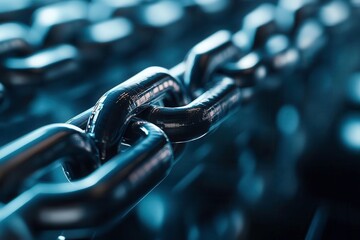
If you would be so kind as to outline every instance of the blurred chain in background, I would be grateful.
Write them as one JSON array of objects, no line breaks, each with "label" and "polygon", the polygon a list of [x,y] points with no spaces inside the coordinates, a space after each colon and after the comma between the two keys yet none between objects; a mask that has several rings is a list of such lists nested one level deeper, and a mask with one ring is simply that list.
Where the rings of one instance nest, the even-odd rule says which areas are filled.
[{"label": "blurred chain in background", "polygon": [[139,0],[47,1],[17,0],[0,4],[0,144],[5,146],[0,150],[0,239],[319,239],[360,238],[359,210],[360,148],[360,2],[355,0],[238,1],[222,0],[143,1]]}]

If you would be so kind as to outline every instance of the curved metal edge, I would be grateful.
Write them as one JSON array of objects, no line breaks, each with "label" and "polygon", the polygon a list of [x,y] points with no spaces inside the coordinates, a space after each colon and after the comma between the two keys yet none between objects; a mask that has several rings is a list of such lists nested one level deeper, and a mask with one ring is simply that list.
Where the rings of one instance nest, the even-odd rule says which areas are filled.
[{"label": "curved metal edge", "polygon": [[240,50],[236,47],[232,40],[232,36],[230,31],[224,30],[220,30],[196,45],[190,50],[184,62],[185,62],[184,82],[191,92],[192,97],[197,97],[197,91],[204,86],[207,80],[217,67],[231,60],[236,57],[240,54]]},{"label": "curved metal edge", "polygon": [[162,130],[149,122],[134,120],[129,124],[128,131],[139,138],[138,143],[126,151],[116,156],[87,177],[77,182],[57,184],[39,184],[20,195],[15,199],[0,209],[0,222],[4,229],[8,231],[12,229],[11,221],[15,218],[21,218],[35,235],[37,230],[51,230],[82,229],[83,234],[89,236],[94,229],[107,224],[122,217],[167,176],[173,164],[173,151],[168,139]]},{"label": "curved metal edge", "polygon": [[78,127],[85,130],[88,121],[91,114],[93,110],[93,107],[92,107],[70,119],[65,123],[70,124]]},{"label": "curved metal edge", "polygon": [[89,134],[94,140],[99,149],[101,162],[104,162],[117,152],[116,146],[123,135],[129,120],[142,110],[142,107],[168,96],[170,97],[175,106],[181,106],[187,103],[187,98],[184,94],[183,86],[180,82],[169,74],[168,70],[158,67],[151,67],[144,70],[133,77],[115,87],[103,95],[96,104],[90,116],[85,132]]},{"label": "curved metal edge", "polygon": [[171,142],[186,142],[198,139],[213,130],[219,124],[223,121],[240,106],[242,98],[241,91],[233,80],[229,78],[223,78],[216,82],[213,87],[212,87],[188,105],[181,107],[170,108],[157,106],[150,106],[139,115],[139,117],[151,122],[163,129],[169,138]]},{"label": "curved metal edge", "polygon": [[262,61],[260,52],[253,51],[240,58],[237,62],[232,62],[226,63],[221,66],[217,69],[217,73],[230,77],[235,81],[238,87],[242,88],[253,87],[257,85],[257,83],[267,77],[267,69]]},{"label": "curved metal edge", "polygon": [[45,167],[62,157],[70,157],[63,162],[64,170],[69,179],[78,179],[89,174],[99,167],[99,161],[97,155],[97,149],[89,137],[80,129],[74,126],[67,124],[53,124],[38,129],[16,140],[0,149],[0,200],[7,202],[17,194],[25,179],[40,169]]}]

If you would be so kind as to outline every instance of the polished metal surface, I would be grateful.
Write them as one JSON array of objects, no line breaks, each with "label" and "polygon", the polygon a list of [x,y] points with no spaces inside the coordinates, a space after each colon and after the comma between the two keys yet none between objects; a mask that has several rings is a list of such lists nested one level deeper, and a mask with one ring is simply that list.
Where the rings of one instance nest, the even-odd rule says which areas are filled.
[{"label": "polished metal surface", "polygon": [[89,118],[85,132],[93,138],[99,149],[101,162],[105,162],[113,153],[110,151],[116,151],[116,144],[118,144],[126,128],[127,124],[131,117],[136,116],[137,113],[141,111],[141,107],[148,105],[155,101],[164,99],[164,102],[170,102],[169,106],[180,106],[186,103],[187,99],[184,93],[183,86],[164,69],[157,67],[151,67],[143,71],[104,94],[95,105]]},{"label": "polished metal surface", "polygon": [[[160,182],[168,173],[173,163],[172,148],[163,132],[154,125],[141,121],[132,121],[128,129],[131,135],[141,139],[131,149],[116,156],[109,162],[88,176],[76,182],[59,184],[40,184],[26,191],[0,210],[0,218],[5,227],[3,231],[17,231],[13,229],[6,229],[6,225],[11,228],[11,221],[19,215],[26,225],[33,229],[57,229],[61,230],[78,228],[83,230],[83,235],[91,234],[94,228],[100,228],[113,219],[121,217],[131,209],[143,196]],[[89,227],[88,233],[84,230]]]},{"label": "polished metal surface", "polygon": [[91,239],[189,239],[347,239],[360,237],[359,191],[360,123],[360,34],[360,7],[356,0],[237,1],[225,0],[200,1],[196,0],[169,1],[123,0],[17,0],[7,4],[0,3],[0,133],[0,240]]},{"label": "polished metal surface", "polygon": [[1,158],[0,165],[0,170],[1,200],[7,202],[18,194],[20,190],[20,186],[26,178],[40,169],[50,165],[52,162],[64,157],[70,157],[64,163],[64,170],[69,179],[79,179],[89,174],[101,165],[97,155],[97,150],[94,145],[80,129],[71,125],[61,124],[54,124],[39,129],[9,144],[2,148],[0,154]]}]

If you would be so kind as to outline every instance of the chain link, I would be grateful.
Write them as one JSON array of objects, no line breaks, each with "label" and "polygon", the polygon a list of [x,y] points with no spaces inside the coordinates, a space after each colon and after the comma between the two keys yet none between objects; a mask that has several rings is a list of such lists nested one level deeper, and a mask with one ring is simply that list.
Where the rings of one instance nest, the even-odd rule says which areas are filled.
[{"label": "chain link", "polygon": [[[7,145],[0,150],[0,201],[5,204],[0,210],[0,239],[31,239],[42,231],[62,231],[79,236],[76,230],[81,229],[81,237],[90,236],[94,230],[101,231],[123,217],[133,207],[168,174],[175,162],[175,150],[180,144],[196,140],[211,132],[244,104],[249,104],[260,90],[277,88],[272,76],[305,69],[315,61],[317,55],[333,36],[331,29],[348,21],[352,17],[340,18],[334,22],[325,17],[332,5],[321,6],[315,1],[305,1],[297,6],[287,1],[280,1],[279,5],[263,4],[245,17],[241,30],[233,34],[226,30],[218,31],[193,47],[182,63],[169,70],[159,67],[149,67],[105,93],[93,107],[76,116],[64,124],[54,124],[43,127]],[[39,81],[51,81],[73,73],[79,60],[91,62],[120,45],[125,44],[130,52],[134,44],[144,44],[145,39],[135,39],[133,23],[123,18],[115,18],[88,25],[90,20],[86,15],[88,6],[84,1],[59,2],[36,10],[31,31],[19,24],[8,23],[0,26],[0,32],[10,29],[15,33],[0,43],[8,47],[0,47],[0,56],[7,56],[4,61],[5,75],[3,83],[11,88],[39,84]],[[22,186],[29,176],[48,167],[56,161],[61,161],[69,183],[37,184],[24,192]],[[62,33],[86,27],[85,36],[75,39],[75,33]],[[120,8],[124,16],[133,14],[135,7]],[[82,48],[62,43],[68,41],[82,42]],[[114,29],[114,34],[103,37],[101,33],[109,28]],[[20,54],[31,52],[31,48],[39,49],[49,47],[26,56]],[[350,3],[338,1],[342,7],[351,10]],[[54,12],[53,19],[46,19],[47,12]],[[0,103],[4,92],[0,85]],[[115,7],[110,14],[119,14]],[[26,30],[33,39],[27,40]],[[21,55],[8,57],[16,52]],[[54,13],[66,13],[59,16]]]}]

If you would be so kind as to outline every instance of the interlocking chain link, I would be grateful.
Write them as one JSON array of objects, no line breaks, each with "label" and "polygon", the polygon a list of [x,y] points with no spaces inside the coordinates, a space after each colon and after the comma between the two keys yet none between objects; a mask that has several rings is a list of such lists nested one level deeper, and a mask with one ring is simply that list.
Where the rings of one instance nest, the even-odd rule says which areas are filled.
[{"label": "interlocking chain link", "polygon": [[[336,1],[349,16],[330,20],[325,16],[332,3],[322,6],[316,1],[300,1],[298,5],[281,0],[278,6],[267,4],[262,5],[246,16],[240,31],[233,34],[226,30],[218,31],[192,48],[183,62],[170,70],[159,67],[149,67],[105,93],[94,106],[63,124],[54,124],[43,127],[7,145],[0,150],[0,199],[4,204],[0,210],[0,239],[32,239],[41,231],[67,231],[71,237],[72,231],[81,229],[81,237],[90,236],[95,229],[100,230],[121,218],[168,174],[175,162],[174,153],[181,144],[198,139],[212,131],[244,104],[248,104],[262,88],[277,88],[271,76],[306,68],[314,62],[317,54],[334,35],[331,30],[340,25],[349,24],[352,10],[349,2]],[[98,49],[110,47],[109,43],[128,44],[130,49],[134,39],[131,35],[132,24],[125,19],[115,18],[88,26],[82,39],[61,39],[75,34],[59,35],[56,28],[75,29],[87,25],[86,4],[80,1],[58,3],[35,10],[32,30],[21,25],[3,24],[0,28],[12,29],[14,34],[0,44],[11,44],[0,55],[11,55],[15,52],[30,52],[32,47],[46,46],[71,40],[84,42],[82,50],[66,44],[50,47],[27,56],[5,57],[6,76],[3,83],[11,87],[36,83],[38,79],[46,81],[71,73],[79,56],[96,59],[107,51]],[[69,183],[36,184],[26,191],[22,190],[23,183],[31,175],[61,159]],[[54,16],[53,22],[44,21],[46,12],[66,12],[66,16]],[[104,39],[97,33],[114,27],[114,36]],[[55,57],[45,63],[40,60],[50,52]],[[130,6],[120,10],[129,15],[135,10]],[[32,37],[32,42],[26,40],[27,30]],[[3,95],[2,85],[0,91],[0,102]],[[23,74],[35,76],[26,79]],[[123,32],[115,32],[122,27]]]}]

